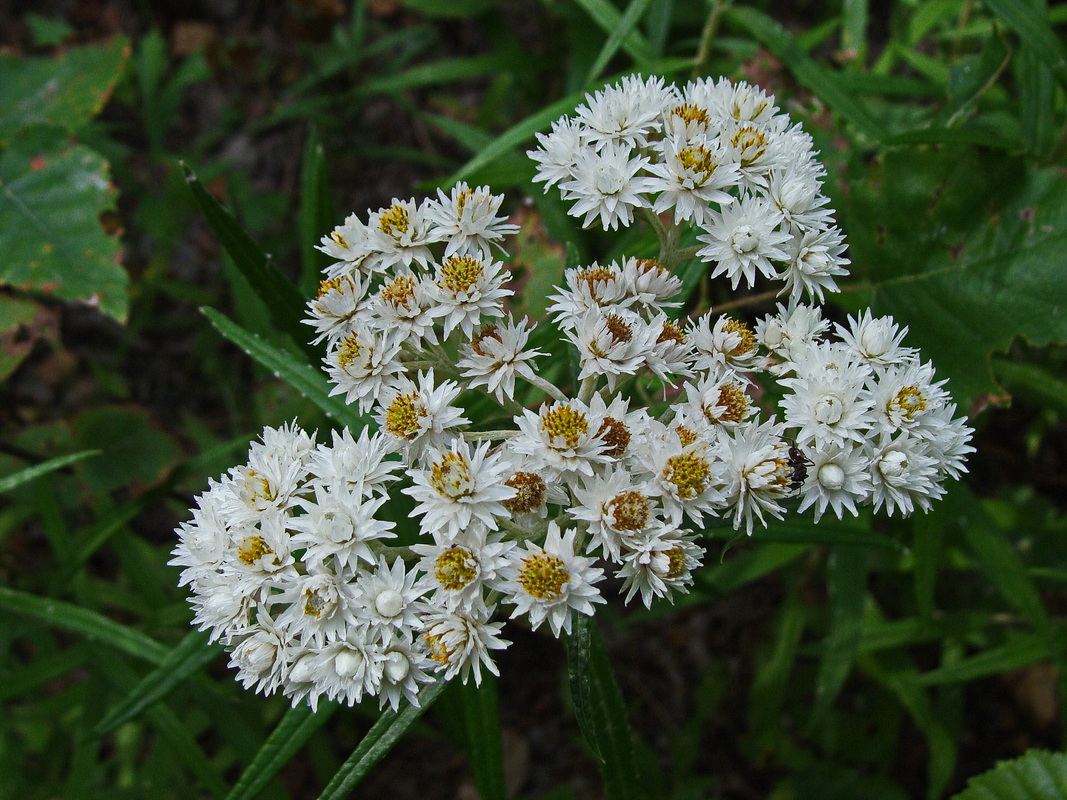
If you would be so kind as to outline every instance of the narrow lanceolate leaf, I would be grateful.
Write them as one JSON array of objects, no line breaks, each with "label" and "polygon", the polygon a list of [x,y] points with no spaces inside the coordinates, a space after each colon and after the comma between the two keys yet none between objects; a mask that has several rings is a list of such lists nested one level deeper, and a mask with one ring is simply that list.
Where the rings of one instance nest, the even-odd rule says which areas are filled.
[{"label": "narrow lanceolate leaf", "polygon": [[631,0],[626,11],[619,20],[610,30],[608,38],[597,57],[586,78],[585,83],[590,84],[598,78],[603,70],[616,54],[639,20],[643,17],[652,0]]},{"label": "narrow lanceolate leaf", "polygon": [[[268,308],[274,325],[289,336],[311,357],[319,358],[318,351],[309,342],[309,328],[302,323],[306,300],[299,290],[279,269],[270,258],[243,229],[229,210],[224,207],[206,190],[192,170],[183,163],[182,167],[196,203],[225,249],[258,296]],[[259,331],[265,335],[269,331]]]},{"label": "narrow lanceolate leaf", "polygon": [[100,450],[87,450],[55,458],[5,477],[0,479],[0,494],[10,491],[16,487],[42,476],[70,465],[81,460],[100,454]]},{"label": "narrow lanceolate leaf", "polygon": [[399,711],[385,711],[330,781],[320,796],[318,800],[343,800],[374,765],[383,758],[404,733],[433,702],[447,684],[442,678],[436,683],[423,687],[419,693],[420,707],[416,708],[403,699]]},{"label": "narrow lanceolate leaf", "polygon": [[242,349],[257,361],[314,403],[327,414],[356,432],[367,424],[368,418],[358,414],[341,399],[329,395],[330,389],[329,382],[321,370],[302,361],[292,354],[269,344],[258,335],[247,330],[216,310],[205,307],[200,309],[221,334]]},{"label": "narrow lanceolate leaf", "polygon": [[333,202],[330,193],[324,149],[313,127],[306,142],[302,166],[299,223],[302,270],[300,286],[303,295],[315,294],[323,269],[332,261],[326,254],[317,249],[318,241],[330,231],[334,224]]},{"label": "narrow lanceolate leaf", "polygon": [[1067,754],[1035,750],[1030,750],[1018,759],[999,762],[994,769],[971,779],[963,791],[952,796],[951,800],[1034,800],[1038,798],[1054,798],[1067,797]]},{"label": "narrow lanceolate leaf", "polygon": [[[625,26],[624,17],[613,4],[605,0],[576,0],[577,4],[611,37],[616,31]],[[651,61],[656,57],[655,51],[639,31],[633,30],[631,25],[631,29],[626,31],[622,38],[621,47],[640,64]]]},{"label": "narrow lanceolate leaf", "polygon": [[104,736],[135,717],[162,698],[172,689],[218,655],[218,649],[209,645],[207,632],[193,631],[178,646],[171,650],[157,668],[150,673],[135,687],[94,727],[93,736]]},{"label": "narrow lanceolate leaf", "polygon": [[592,619],[583,615],[575,615],[572,633],[566,638],[569,677],[579,727],[597,759],[604,785],[605,796],[610,800],[635,798],[639,795],[634,767],[633,736],[628,722],[626,707],[610,666],[598,632]]},{"label": "narrow lanceolate leaf", "polygon": [[923,674],[917,678],[917,683],[922,686],[960,684],[1003,673],[1049,658],[1049,645],[1047,637],[1042,634],[1016,635],[1003,645],[986,650],[976,655]]},{"label": "narrow lanceolate leaf", "polygon": [[868,550],[851,547],[834,549],[829,556],[827,565],[830,611],[830,631],[824,642],[816,685],[815,704],[811,719],[815,725],[830,707],[842,688],[849,673],[862,637],[868,568]]},{"label": "narrow lanceolate leaf", "polygon": [[466,729],[467,750],[476,786],[482,800],[505,800],[505,790],[501,731],[498,708],[497,679],[491,675],[485,675],[479,687],[472,682],[457,685],[461,698]]},{"label": "narrow lanceolate leaf", "polygon": [[767,47],[782,60],[800,83],[813,92],[831,108],[849,121],[867,138],[873,142],[881,141],[886,136],[883,126],[855,96],[844,89],[833,74],[819,65],[806,54],[792,36],[772,18],[752,7],[733,6],[726,11],[725,18],[728,22],[745,30]]},{"label": "narrow lanceolate leaf", "polygon": [[305,703],[289,709],[258,751],[252,761],[244,771],[230,793],[226,796],[226,800],[254,800],[266,785],[289,761],[318,729],[326,723],[339,707],[333,703],[320,703],[318,711],[314,712]]},{"label": "narrow lanceolate leaf", "polygon": [[1037,4],[1015,0],[984,0],[986,5],[1012,29],[1054,73],[1062,84],[1067,88],[1067,47],[1059,36],[1053,31],[1042,4]]},{"label": "narrow lanceolate leaf", "polygon": [[171,651],[165,645],[134,629],[116,622],[97,612],[61,601],[41,597],[0,586],[0,608],[36,618],[49,625],[84,635],[129,654],[156,664],[162,664]]}]

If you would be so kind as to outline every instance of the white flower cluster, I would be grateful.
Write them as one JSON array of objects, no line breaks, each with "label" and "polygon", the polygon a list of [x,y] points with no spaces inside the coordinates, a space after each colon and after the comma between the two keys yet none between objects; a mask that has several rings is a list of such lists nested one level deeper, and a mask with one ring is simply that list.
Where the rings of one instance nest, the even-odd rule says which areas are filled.
[{"label": "white flower cluster", "polygon": [[[328,447],[294,426],[266,430],[247,460],[201,495],[171,560],[194,593],[195,622],[228,645],[243,684],[315,704],[320,696],[351,703],[372,695],[395,708],[402,697],[417,705],[419,687],[440,675],[480,681],[483,667],[496,674],[491,652],[508,646],[495,615],[500,607],[557,636],[570,631],[574,614],[592,615],[610,571],[627,603],[638,596],[645,605],[687,589],[702,552],[696,537],[716,516],[751,535],[756,521],[785,515],[787,500],[815,514],[855,515],[862,503],[904,514],[931,506],[946,478],[963,472],[970,432],[929,364],[901,343],[905,332],[891,319],[863,315],[833,329],[816,308],[799,302],[800,287],[819,297],[844,270],[841,235],[831,222],[808,139],[757,89],[724,81],[692,83],[683,90],[632,77],[587,99],[575,118],[558,121],[535,154],[541,177],[577,201],[572,212],[610,227],[632,224],[634,209],[647,208],[661,243],[661,260],[635,258],[567,270],[548,310],[564,341],[544,348],[577,354],[575,385],[553,386],[538,372],[531,337],[544,342],[554,326],[510,317],[501,244],[514,227],[498,214],[502,197],[462,184],[425,202],[398,201],[362,220],[352,215],[321,242],[334,259],[306,320],[328,346],[325,364],[336,393],[373,415],[378,432],[336,433]],[[697,225],[707,246],[689,254],[711,259],[733,283],[760,274],[785,281],[788,303],[754,326],[712,312],[679,320],[681,282],[661,261],[675,263],[682,225]],[[410,523],[389,520],[389,498],[410,497]]]},{"label": "white flower cluster", "polygon": [[588,97],[573,117],[564,116],[554,123],[550,134],[538,134],[539,148],[528,153],[538,164],[537,178],[548,188],[557,184],[564,199],[575,201],[569,212],[589,226],[597,219],[605,229],[631,225],[636,210],[658,215],[670,212],[675,222],[691,222],[699,231],[697,256],[713,266],[711,277],[726,275],[735,289],[742,280],[751,287],[757,276],[783,281],[793,303],[805,294],[822,303],[824,291],[837,291],[836,278],[847,274],[843,234],[834,224],[822,187],[823,168],[815,159],[811,138],[776,107],[773,97],[743,82],[702,79],[680,88],[656,78],[629,77]]}]

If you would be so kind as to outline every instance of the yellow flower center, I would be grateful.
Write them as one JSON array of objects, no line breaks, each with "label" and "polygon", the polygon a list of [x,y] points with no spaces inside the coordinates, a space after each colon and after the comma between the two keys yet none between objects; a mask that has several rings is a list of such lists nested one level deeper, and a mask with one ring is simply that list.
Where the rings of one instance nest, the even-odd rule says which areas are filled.
[{"label": "yellow flower center", "polygon": [[616,343],[630,342],[632,338],[632,329],[623,320],[620,316],[614,314],[606,315],[605,322],[608,331]]},{"label": "yellow flower center", "polygon": [[662,475],[663,479],[674,486],[678,496],[682,499],[690,499],[704,492],[709,483],[711,475],[711,468],[707,460],[695,453],[690,452],[673,456],[667,459]]},{"label": "yellow flower center", "polygon": [[684,148],[678,154],[679,161],[684,168],[700,175],[699,185],[703,185],[710,178],[719,165],[715,160],[712,152],[702,145]]},{"label": "yellow flower center", "polygon": [[477,575],[478,560],[466,548],[459,546],[452,546],[439,555],[435,563],[435,576],[438,582],[446,591],[458,591],[469,585]]},{"label": "yellow flower center", "polygon": [[486,338],[491,338],[501,342],[501,338],[498,332],[498,326],[494,323],[489,323],[484,325],[471,341],[472,350],[478,355],[484,356],[487,355],[480,347],[482,341]]},{"label": "yellow flower center", "polygon": [[685,343],[686,339],[685,333],[673,322],[667,321],[663,325],[662,329],[657,339],[657,344],[661,344],[670,341],[680,345]]},{"label": "yellow flower center", "polygon": [[734,358],[740,358],[752,352],[756,349],[757,345],[755,334],[751,331],[746,323],[736,320],[730,319],[724,324],[724,328],[727,333],[739,335],[741,342],[727,353],[727,355]]},{"label": "yellow flower center", "polygon": [[438,284],[455,295],[468,292],[482,277],[484,273],[484,266],[480,260],[471,256],[465,255],[451,257],[445,260],[441,266]]},{"label": "yellow flower center", "polygon": [[349,246],[344,236],[338,231],[334,230],[331,234],[331,238],[339,245],[344,248],[348,248]]},{"label": "yellow flower center", "polygon": [[713,424],[722,422],[737,423],[743,422],[750,407],[750,399],[738,382],[732,382],[723,385],[719,390],[719,396],[714,408],[723,409],[718,414],[712,413],[710,409],[704,409],[705,417]]},{"label": "yellow flower center", "polygon": [[753,127],[745,126],[738,129],[731,139],[732,144],[741,152],[740,161],[742,167],[749,167],[766,153],[766,138],[763,132]]},{"label": "yellow flower center", "polygon": [[683,425],[679,425],[675,427],[675,432],[682,446],[685,447],[692,444],[697,441],[698,435],[694,430]]},{"label": "yellow flower center", "polygon": [[414,440],[420,431],[419,418],[429,416],[424,406],[419,400],[419,395],[415,392],[406,394],[398,394],[389,405],[385,417],[385,429],[390,435],[409,440]]},{"label": "yellow flower center", "polygon": [[473,489],[473,484],[468,461],[462,454],[450,451],[443,454],[439,460],[431,466],[430,485],[440,494],[453,500],[472,495]]},{"label": "yellow flower center", "polygon": [[351,365],[359,360],[362,348],[356,333],[351,333],[340,342],[337,352],[337,360],[338,364],[342,369],[346,369]]},{"label": "yellow flower center", "polygon": [[250,536],[245,539],[238,549],[238,558],[245,566],[252,566],[264,556],[275,552],[265,541],[261,536]]},{"label": "yellow flower center", "polygon": [[410,223],[409,215],[407,209],[401,205],[395,203],[387,210],[381,213],[379,220],[379,229],[384,233],[394,239],[399,241],[400,237],[408,232]]},{"label": "yellow flower center", "polygon": [[423,638],[427,645],[430,658],[443,665],[449,664],[452,656],[452,652],[444,644],[440,635],[426,634]]},{"label": "yellow flower center", "polygon": [[901,389],[887,405],[887,411],[891,414],[895,412],[900,414],[907,420],[912,420],[919,414],[927,408],[926,398],[917,386],[911,385]]},{"label": "yellow flower center", "polygon": [[685,552],[681,545],[676,545],[666,552],[669,566],[667,571],[664,577],[669,580],[680,578],[687,572]]},{"label": "yellow flower center", "polygon": [[564,588],[570,580],[570,575],[562,559],[547,552],[529,555],[523,561],[518,577],[518,581],[529,595],[540,600],[551,601],[557,600],[562,596]]},{"label": "yellow flower center", "polygon": [[687,124],[697,121],[700,125],[705,126],[709,123],[709,117],[708,112],[704,109],[691,103],[686,103],[677,106],[670,111],[671,115],[678,117],[683,120]]},{"label": "yellow flower center", "polygon": [[560,449],[575,447],[582,436],[588,432],[588,418],[584,413],[567,405],[560,405],[550,409],[541,415],[541,428],[548,435],[551,446]]},{"label": "yellow flower center", "polygon": [[382,288],[380,293],[381,299],[396,308],[411,308],[414,301],[414,290],[417,283],[413,277],[406,275],[400,275]]},{"label": "yellow flower center", "polygon": [[342,276],[337,278],[320,281],[320,286],[317,294],[317,298],[321,298],[325,295],[331,292],[342,292],[345,285],[352,286],[351,281],[346,277]]}]

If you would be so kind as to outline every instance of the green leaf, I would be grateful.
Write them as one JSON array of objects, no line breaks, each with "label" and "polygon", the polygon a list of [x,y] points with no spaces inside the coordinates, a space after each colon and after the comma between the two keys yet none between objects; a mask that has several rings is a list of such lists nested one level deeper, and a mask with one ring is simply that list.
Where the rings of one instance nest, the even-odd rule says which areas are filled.
[{"label": "green leaf", "polygon": [[100,494],[125,486],[139,492],[162,481],[180,457],[180,449],[174,439],[155,424],[146,411],[137,407],[104,406],[89,409],[77,415],[70,423],[72,438],[78,447],[97,449],[105,457],[86,462],[78,467],[77,473],[93,492]]},{"label": "green leaf", "polygon": [[42,340],[55,344],[59,344],[59,317],[57,310],[35,300],[18,298],[8,295],[0,295],[0,382],[6,380],[30,354],[37,343]]},{"label": "green leaf", "polygon": [[99,737],[111,732],[135,717],[164,697],[172,689],[218,655],[218,648],[209,645],[207,632],[193,631],[188,634],[179,645],[171,650],[158,667],[146,676],[102,719],[94,726],[93,735]]},{"label": "green leaf", "polygon": [[328,415],[353,431],[359,431],[370,422],[369,416],[361,416],[341,399],[330,395],[330,384],[322,371],[299,360],[291,353],[269,344],[258,335],[243,328],[216,310],[208,307],[202,307],[201,311],[221,334],[312,402]]},{"label": "green leaf", "polygon": [[80,452],[58,457],[25,469],[11,475],[0,478],[0,494],[10,491],[18,486],[87,458],[99,455],[102,450],[85,450]]},{"label": "green leaf", "polygon": [[308,135],[303,157],[301,179],[300,203],[298,220],[299,226],[302,268],[301,287],[302,294],[309,296],[315,295],[324,269],[331,263],[331,259],[317,248],[320,239],[331,231],[334,224],[333,202],[330,192],[325,154],[316,130],[312,127]]},{"label": "green leaf", "polygon": [[226,796],[226,800],[255,800],[266,785],[290,760],[317,730],[329,720],[339,707],[333,703],[320,703],[319,710],[314,712],[305,704],[290,708],[257,752],[251,763],[247,766],[230,793]]},{"label": "green leaf", "polygon": [[399,711],[386,710],[379,718],[321,793],[318,800],[343,800],[351,790],[366,774],[392,747],[404,733],[433,702],[448,683],[440,678],[436,683],[424,686],[419,693],[420,706],[416,708],[403,699]]},{"label": "green leaf", "polygon": [[466,684],[456,682],[455,687],[461,697],[466,733],[467,752],[478,793],[483,800],[505,800],[505,790],[501,729],[498,708],[497,679],[491,675],[484,675],[480,687],[470,681]]},{"label": "green leaf", "polygon": [[799,82],[817,95],[831,108],[850,122],[870,141],[877,142],[885,138],[883,126],[855,96],[842,87],[835,75],[819,65],[804,52],[793,37],[780,25],[770,17],[752,7],[730,6],[723,16],[727,21],[745,30],[768,48],[783,61]]},{"label": "green leaf", "polygon": [[[632,0],[625,12],[615,25],[608,29],[609,36],[588,73],[585,80],[585,84],[591,84],[597,79],[633,30],[650,5],[652,0]],[[656,53],[650,48],[649,52],[654,58]]]},{"label": "green leaf", "polygon": [[857,190],[849,200],[851,213],[846,227],[850,235],[852,260],[857,272],[869,271],[873,286],[871,305],[875,314],[889,314],[911,330],[905,344],[922,348],[924,358],[932,359],[940,376],[950,378],[948,388],[966,409],[977,395],[998,391],[988,364],[991,352],[1006,349],[1019,334],[1035,345],[1067,341],[1067,283],[1062,278],[1061,259],[1067,243],[1067,184],[1055,170],[1029,170],[1021,163],[1000,153],[947,148],[890,151],[867,179],[854,181]]},{"label": "green leaf", "polygon": [[162,664],[171,651],[165,645],[134,629],[116,622],[95,611],[53,599],[41,597],[0,586],[0,608],[39,619],[46,624],[72,631],[99,641],[133,656],[158,664]]},{"label": "green leaf", "polygon": [[125,321],[128,307],[126,271],[121,267],[121,248],[117,237],[106,232],[100,216],[115,209],[116,190],[111,183],[107,162],[95,151],[73,142],[58,129],[37,127],[23,132],[4,149],[0,149],[0,250],[5,254],[0,266],[0,284],[50,295],[65,300],[86,302],[119,321]]},{"label": "green leaf", "polygon": [[754,539],[763,542],[826,544],[844,546],[876,547],[900,551],[904,548],[900,543],[883,535],[875,533],[857,524],[852,524],[824,518],[817,523],[802,518],[798,519],[772,520],[767,529],[754,533]]},{"label": "green leaf", "polygon": [[117,36],[106,45],[73,47],[57,58],[29,58],[8,54],[0,54],[0,148],[14,143],[16,131],[35,125],[55,125],[71,133],[99,113],[123,71],[130,52],[128,41],[122,36]]},{"label": "green leaf", "polygon": [[951,800],[1042,800],[1053,798],[1067,797],[1067,754],[1036,750],[1030,750],[1017,759],[999,762],[992,770],[970,779],[966,789],[952,796]]},{"label": "green leaf", "polygon": [[640,797],[636,782],[633,735],[628,722],[626,705],[615,679],[594,621],[589,617],[576,613],[572,619],[572,631],[566,638],[568,669],[572,694],[579,726],[598,763],[608,800]]},{"label": "green leaf", "polygon": [[[575,0],[576,4],[580,6],[608,36],[610,42],[612,37],[618,30],[626,25],[623,15],[607,0]],[[626,31],[622,39],[621,46],[640,66],[657,58],[655,51],[643,36],[637,31],[631,29]],[[632,2],[626,13],[629,14],[636,4]],[[637,18],[641,17],[639,12]]]},{"label": "green leaf", "polygon": [[[191,169],[182,162],[182,168],[195,201],[221,243],[258,296],[268,308],[271,318],[278,329],[287,334],[311,358],[317,361],[321,356],[317,348],[310,344],[310,328],[302,323],[305,310],[306,300],[299,290],[278,268],[273,261],[251,238],[238,223],[233,214],[208,193]],[[273,331],[255,331],[262,336],[271,335]]]},{"label": "green leaf", "polygon": [[868,570],[868,552],[861,548],[834,548],[827,561],[827,570],[830,612],[830,631],[823,644],[815,692],[815,702],[811,718],[813,727],[819,722],[837,697],[847,678],[862,637]]},{"label": "green leaf", "polygon": [[1011,671],[1049,658],[1048,640],[1043,634],[1014,635],[1003,645],[986,650],[978,654],[922,674],[917,679],[917,684],[923,686],[959,684]]},{"label": "green leaf", "polygon": [[1042,4],[1036,4],[1020,0],[984,0],[985,4],[1010,27],[1014,30],[1019,37],[1052,71],[1056,75],[1063,86],[1067,89],[1067,48],[1060,37],[1053,31]]}]

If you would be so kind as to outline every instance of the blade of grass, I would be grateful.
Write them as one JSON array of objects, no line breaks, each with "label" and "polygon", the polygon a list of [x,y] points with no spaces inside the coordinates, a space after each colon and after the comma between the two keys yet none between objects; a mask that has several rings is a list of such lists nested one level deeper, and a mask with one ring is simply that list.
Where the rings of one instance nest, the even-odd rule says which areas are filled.
[{"label": "blade of grass", "polygon": [[506,794],[503,764],[503,753],[498,706],[497,679],[491,675],[485,675],[480,686],[476,686],[472,681],[467,684],[459,683],[457,687],[461,698],[466,731],[467,752],[478,793],[483,800],[504,800]]},{"label": "blade of grass", "polygon": [[965,683],[1012,670],[1050,658],[1048,639],[1042,634],[1016,635],[1008,642],[998,647],[991,648],[971,657],[960,660],[952,664],[919,675],[916,680],[919,686],[928,686]]},{"label": "blade of grass", "polygon": [[0,608],[39,619],[47,624],[81,634],[104,643],[130,655],[161,665],[171,650],[156,640],[134,629],[114,621],[95,611],[49,598],[44,598],[20,591],[0,586]]},{"label": "blade of grass", "polygon": [[58,457],[24,469],[0,479],[0,494],[8,492],[23,484],[87,458],[101,454],[101,450],[88,450]]},{"label": "blade of grass", "polygon": [[369,418],[358,414],[341,399],[329,395],[330,387],[325,375],[321,371],[297,359],[294,355],[269,344],[258,335],[243,328],[218,311],[209,307],[202,307],[201,311],[221,334],[303,395],[330,416],[354,431],[358,431],[368,423]]},{"label": "blade of grass", "polygon": [[162,698],[173,688],[216,657],[219,652],[218,648],[209,645],[207,632],[193,631],[186,636],[180,644],[171,650],[159,666],[144,678],[102,719],[93,727],[92,735],[98,737],[108,734],[136,716]]},{"label": "blade of grass", "polygon": [[819,724],[844,685],[852,666],[863,632],[864,612],[869,564],[868,553],[864,548],[833,548],[827,560],[827,571],[830,613],[830,631],[824,642],[816,682],[814,707],[810,719],[812,730]]},{"label": "blade of grass", "polygon": [[985,5],[990,9],[1014,31],[1053,72],[1063,86],[1067,89],[1067,47],[1059,36],[1053,31],[1048,18],[1041,8],[1032,3],[1018,0],[985,0]]},{"label": "blade of grass", "polygon": [[[182,161],[182,168],[196,204],[239,270],[268,309],[272,320],[279,330],[285,333],[310,357],[317,360],[321,355],[316,347],[310,344],[309,329],[303,323],[305,299],[298,288],[283,274],[273,261],[243,229],[229,210],[224,207],[206,190],[192,170]],[[257,331],[266,336],[274,331]]]},{"label": "blade of grass", "polygon": [[[610,38],[624,23],[623,16],[616,7],[606,0],[576,0],[576,2]],[[621,46],[641,66],[655,59],[656,55],[652,47],[637,30],[628,30],[622,40]]]},{"label": "blade of grass", "polygon": [[308,706],[303,704],[289,709],[258,751],[227,796],[225,800],[254,800],[271,779],[280,771],[318,729],[322,727],[339,708],[335,703],[321,703],[318,711],[314,712]]},{"label": "blade of grass", "polygon": [[882,125],[856,98],[842,87],[834,74],[820,66],[803,51],[793,37],[780,25],[770,17],[754,8],[733,6],[726,10],[725,17],[729,22],[743,29],[767,47],[782,60],[799,82],[817,95],[833,110],[840,114],[871,142],[881,142],[886,135]]},{"label": "blade of grass", "polygon": [[329,265],[331,259],[316,247],[321,237],[329,232],[334,223],[334,209],[329,187],[325,154],[316,129],[312,126],[308,135],[302,162],[300,204],[298,216],[302,270],[300,286],[303,296],[315,295],[323,269]]},{"label": "blade of grass", "polygon": [[420,706],[416,708],[405,701],[401,701],[401,708],[395,712],[391,710],[384,712],[321,793],[318,800],[343,800],[351,790],[382,757],[386,754],[405,732],[433,702],[447,684],[442,678],[435,683],[423,687],[419,693]]},{"label": "blade of grass", "polygon": [[[609,35],[597,57],[586,76],[585,83],[592,84],[616,54],[626,39],[649,8],[652,0],[632,0],[617,24],[609,30]],[[649,51],[654,58],[654,52],[649,45]]]},{"label": "blade of grass", "polygon": [[598,761],[607,800],[622,800],[639,797],[635,769],[633,737],[628,721],[626,706],[608,661],[601,639],[592,618],[577,614],[572,621],[572,632],[565,638],[570,684],[579,727]]}]

